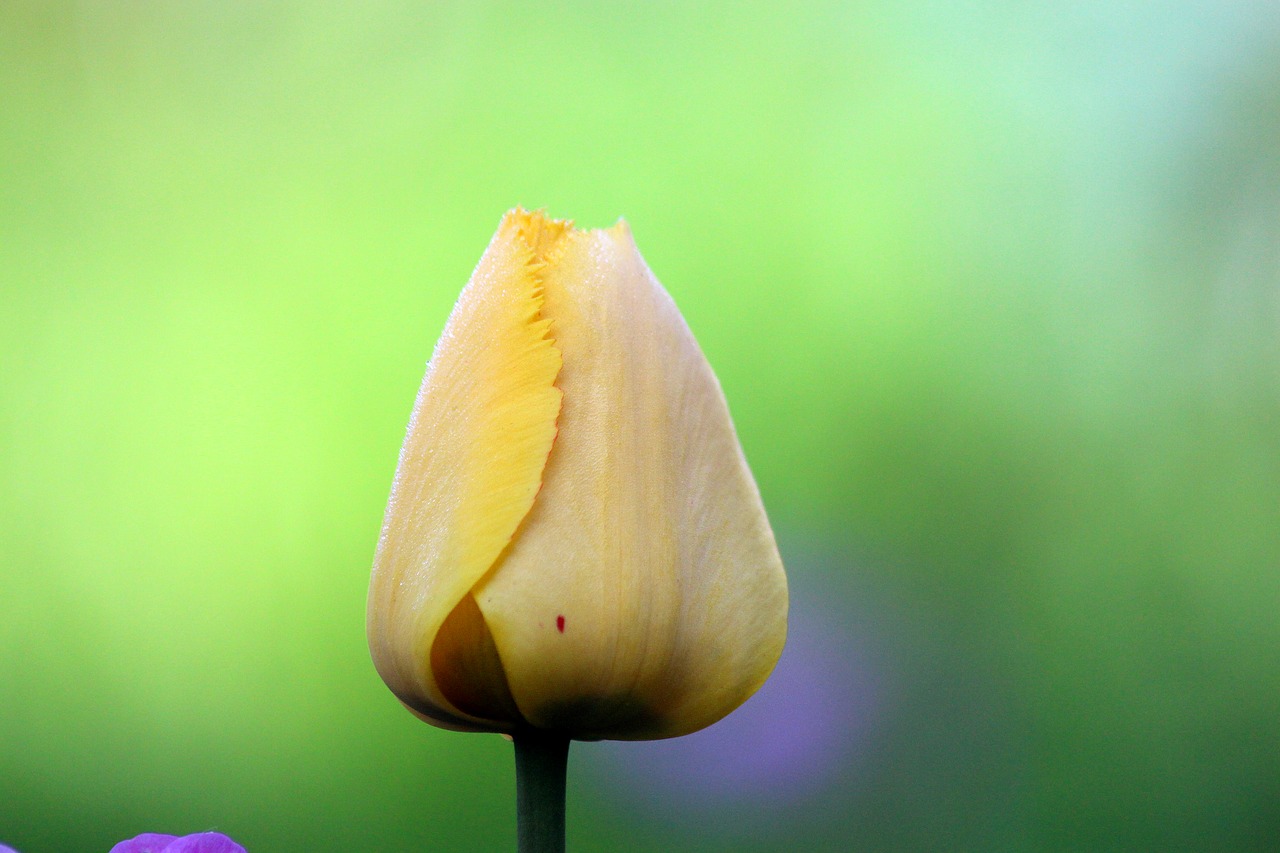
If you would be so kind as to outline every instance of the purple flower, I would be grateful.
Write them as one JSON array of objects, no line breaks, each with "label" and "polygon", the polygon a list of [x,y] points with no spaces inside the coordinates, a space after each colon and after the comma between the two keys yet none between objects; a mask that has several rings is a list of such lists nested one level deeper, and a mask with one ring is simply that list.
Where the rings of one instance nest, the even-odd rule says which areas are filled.
[{"label": "purple flower", "polygon": [[246,853],[245,848],[223,834],[215,832],[203,832],[180,837],[171,835],[152,833],[144,833],[132,839],[120,842],[111,849],[110,853]]}]

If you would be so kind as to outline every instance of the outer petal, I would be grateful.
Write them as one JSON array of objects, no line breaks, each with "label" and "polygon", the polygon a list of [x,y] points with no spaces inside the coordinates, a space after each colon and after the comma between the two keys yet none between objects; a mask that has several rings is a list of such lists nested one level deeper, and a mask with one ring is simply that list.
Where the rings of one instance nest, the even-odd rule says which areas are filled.
[{"label": "outer petal", "polygon": [[227,836],[216,832],[206,832],[185,836],[177,839],[164,849],[164,853],[246,853],[245,848],[234,841]]},{"label": "outer petal", "polygon": [[644,264],[624,223],[606,231],[573,232],[546,277],[543,315],[551,319],[564,364],[557,382],[564,395],[558,435],[545,472],[543,489],[507,554],[476,588],[475,598],[491,631],[520,711],[535,726],[565,730],[579,739],[674,737],[706,726],[733,710],[764,682],[785,643],[786,582],[773,537],[741,450],[719,384],[674,304]]},{"label": "outer petal", "polygon": [[162,853],[169,847],[171,843],[177,840],[177,836],[157,833],[143,833],[131,839],[119,842],[111,848],[110,853]]},{"label": "outer petal", "polygon": [[383,680],[406,705],[433,722],[460,729],[509,730],[515,722],[490,697],[507,695],[497,655],[484,655],[486,629],[465,596],[500,557],[534,500],[555,434],[562,393],[553,385],[562,357],[550,338],[549,321],[542,316],[542,273],[565,235],[566,227],[517,210],[507,215],[459,299],[433,355],[416,402],[399,463],[372,572],[366,625],[373,660]]},{"label": "outer petal", "polygon": [[[203,832],[180,837],[166,834],[145,833],[128,840],[120,842],[112,847],[110,853],[244,853],[246,849],[224,834],[216,832]],[[0,844],[0,853],[9,849]]]}]

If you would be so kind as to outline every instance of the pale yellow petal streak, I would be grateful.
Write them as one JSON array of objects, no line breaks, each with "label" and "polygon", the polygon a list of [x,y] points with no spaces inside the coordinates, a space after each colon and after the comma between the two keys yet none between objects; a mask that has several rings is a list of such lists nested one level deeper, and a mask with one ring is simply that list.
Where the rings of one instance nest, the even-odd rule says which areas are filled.
[{"label": "pale yellow petal streak", "polygon": [[[426,717],[460,728],[510,728],[510,720],[493,720],[479,711],[500,706],[482,699],[505,694],[505,683],[481,685],[464,695],[448,687],[469,679],[436,675],[432,667],[433,648],[447,618],[449,630],[483,637],[487,631],[472,604],[463,600],[508,545],[539,491],[544,467],[553,443],[562,394],[554,384],[562,362],[543,309],[542,274],[570,226],[517,210],[507,215],[455,307],[433,355],[416,402],[396,474],[372,574],[367,619],[371,652],[380,675],[403,702]],[[455,661],[501,681],[501,666],[482,651]],[[435,654],[437,664],[449,665],[455,649],[468,645],[448,636]]]}]

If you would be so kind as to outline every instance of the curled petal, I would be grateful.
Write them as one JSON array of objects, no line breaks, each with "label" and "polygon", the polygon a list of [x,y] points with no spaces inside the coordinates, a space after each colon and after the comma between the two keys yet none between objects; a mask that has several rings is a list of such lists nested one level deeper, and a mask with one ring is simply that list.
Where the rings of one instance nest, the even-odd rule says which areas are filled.
[{"label": "curled petal", "polygon": [[[416,402],[396,474],[371,579],[366,623],[372,655],[380,675],[407,706],[436,723],[462,729],[509,731],[516,721],[504,715],[502,671],[496,656],[485,652],[486,627],[467,601],[469,593],[507,547],[540,488],[542,472],[555,435],[562,392],[553,385],[562,361],[542,311],[543,273],[556,254],[568,228],[515,211],[504,220],[456,305],[433,355]],[[471,676],[437,679],[432,661],[445,670],[471,672]],[[475,676],[493,682],[479,687],[466,686]]]}]

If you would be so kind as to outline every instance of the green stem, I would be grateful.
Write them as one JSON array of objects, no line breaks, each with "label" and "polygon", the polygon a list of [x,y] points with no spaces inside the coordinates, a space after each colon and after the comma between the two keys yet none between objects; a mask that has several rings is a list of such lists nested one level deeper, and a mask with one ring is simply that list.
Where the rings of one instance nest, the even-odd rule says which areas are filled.
[{"label": "green stem", "polygon": [[525,730],[513,734],[516,761],[518,853],[565,853],[565,788],[569,739],[563,735],[535,730]]}]

